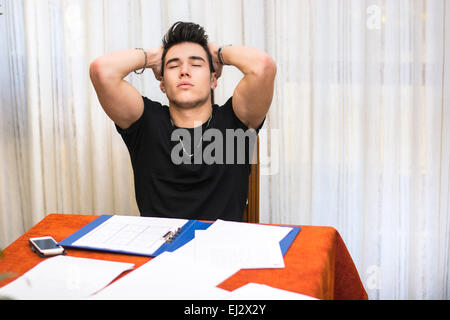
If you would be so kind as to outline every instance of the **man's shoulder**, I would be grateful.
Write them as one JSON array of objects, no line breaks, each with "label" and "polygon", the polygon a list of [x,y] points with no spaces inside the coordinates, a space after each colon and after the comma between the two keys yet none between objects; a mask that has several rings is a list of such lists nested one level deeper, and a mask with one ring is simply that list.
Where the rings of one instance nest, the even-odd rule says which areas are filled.
[{"label": "man's shoulder", "polygon": [[217,113],[218,117],[234,118],[234,114],[232,106],[232,97],[231,97],[227,99],[225,103],[221,105],[216,105],[218,104],[213,105],[213,112]]},{"label": "man's shoulder", "polygon": [[232,100],[233,96],[229,97],[223,105],[216,105],[217,109],[220,110],[224,110],[230,108],[232,108]]},{"label": "man's shoulder", "polygon": [[128,135],[132,133],[147,127],[154,127],[156,123],[156,125],[164,123],[163,119],[165,119],[169,117],[168,107],[159,102],[142,95],[142,97],[144,104],[144,108],[143,112],[139,118],[132,124],[126,129],[122,129],[116,125],[116,128],[120,134],[124,135]]},{"label": "man's shoulder", "polygon": [[152,118],[153,119],[162,120],[159,118],[167,118],[169,115],[169,109],[167,105],[165,105],[158,101],[149,98],[145,96],[142,96],[144,103],[144,108],[143,117],[148,119]]},{"label": "man's shoulder", "polygon": [[233,107],[232,103],[233,101],[233,96],[231,96],[223,105],[219,106],[217,106],[217,112],[218,116],[224,123],[226,127],[232,129],[236,129],[240,128],[247,131],[248,127],[244,124],[242,123],[235,113]]},{"label": "man's shoulder", "polygon": [[156,100],[148,98],[148,97],[143,95],[142,98],[144,103],[144,107],[149,108],[154,108],[165,111],[168,107],[160,102]]}]

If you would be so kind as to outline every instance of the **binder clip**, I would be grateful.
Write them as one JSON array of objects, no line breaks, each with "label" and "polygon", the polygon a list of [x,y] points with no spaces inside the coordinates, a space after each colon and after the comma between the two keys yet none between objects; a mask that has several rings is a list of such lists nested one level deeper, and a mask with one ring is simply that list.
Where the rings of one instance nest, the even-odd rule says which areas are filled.
[{"label": "binder clip", "polygon": [[170,243],[171,242],[177,237],[181,230],[181,228],[179,227],[174,230],[168,231],[163,237],[165,241]]}]

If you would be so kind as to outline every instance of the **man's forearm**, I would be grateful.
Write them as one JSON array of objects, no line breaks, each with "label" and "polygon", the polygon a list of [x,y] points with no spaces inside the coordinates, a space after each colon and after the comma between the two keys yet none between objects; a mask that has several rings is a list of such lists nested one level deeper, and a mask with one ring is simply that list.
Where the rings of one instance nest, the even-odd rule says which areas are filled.
[{"label": "man's forearm", "polygon": [[[105,79],[114,80],[120,80],[126,77],[130,73],[136,70],[143,69],[145,61],[145,56],[143,51],[139,49],[129,49],[127,50],[121,50],[108,53],[94,60],[91,65],[91,70],[94,69],[99,76]],[[160,55],[159,48],[154,48],[152,49],[145,49],[147,54],[147,61],[146,68],[159,68],[160,60]]]},{"label": "man's forearm", "polygon": [[[231,65],[237,67],[245,76],[240,80],[233,93],[233,99],[232,103],[234,112],[239,119],[243,123],[249,128],[258,128],[261,124],[270,106],[273,97],[274,83],[276,72],[276,65],[272,58],[264,52],[255,48],[234,45],[224,47],[221,51],[221,60],[226,65]],[[218,60],[218,50],[216,50],[215,55]]]},{"label": "man's forearm", "polygon": [[243,46],[236,46],[227,46],[222,49],[222,56],[223,60],[226,65],[232,65],[236,67],[245,75],[253,75],[262,76],[267,73],[274,73],[276,68],[275,64],[271,57],[266,53],[262,51],[255,48]]}]

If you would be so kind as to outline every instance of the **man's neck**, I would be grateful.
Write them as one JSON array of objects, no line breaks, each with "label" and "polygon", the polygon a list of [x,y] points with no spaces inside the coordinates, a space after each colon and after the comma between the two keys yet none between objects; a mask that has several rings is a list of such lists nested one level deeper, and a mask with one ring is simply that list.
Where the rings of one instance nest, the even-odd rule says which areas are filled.
[{"label": "man's neck", "polygon": [[192,128],[197,127],[207,122],[210,117],[212,113],[212,105],[210,99],[202,105],[197,106],[193,108],[181,108],[175,104],[171,102],[169,104],[169,111],[171,119],[173,123],[176,127],[183,128]]}]

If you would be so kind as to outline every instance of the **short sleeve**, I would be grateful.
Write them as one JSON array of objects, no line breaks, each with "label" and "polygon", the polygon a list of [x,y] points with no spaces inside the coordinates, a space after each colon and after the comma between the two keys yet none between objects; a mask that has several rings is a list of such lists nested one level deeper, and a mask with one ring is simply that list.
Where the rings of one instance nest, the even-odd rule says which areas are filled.
[{"label": "short sleeve", "polygon": [[[245,131],[249,129],[236,115],[232,106],[232,98],[234,97],[230,97],[225,104],[224,107],[226,106],[227,107],[231,110],[232,116],[237,128],[241,128]],[[264,118],[260,125],[255,130],[257,135],[264,124],[266,117],[264,117]]]},{"label": "short sleeve", "polygon": [[139,119],[138,119],[131,125],[125,129],[120,128],[116,123],[115,125],[116,129],[123,139],[127,147],[132,154],[142,138],[143,132],[146,126],[148,126],[154,105],[158,103],[151,100],[146,97],[142,96],[144,104],[144,109],[142,114]]}]

